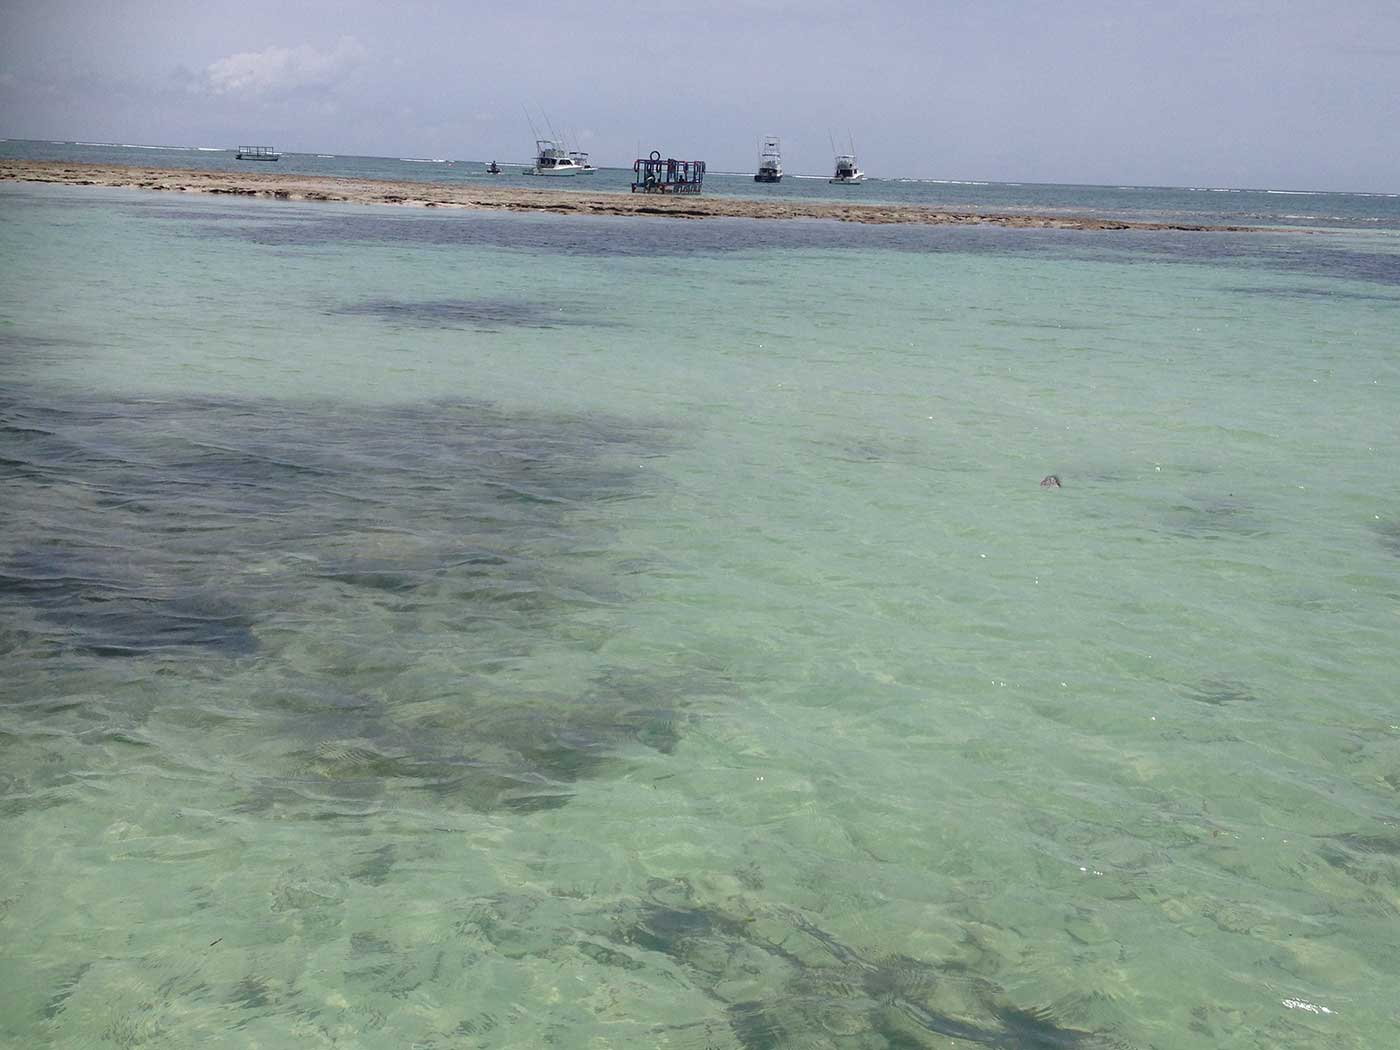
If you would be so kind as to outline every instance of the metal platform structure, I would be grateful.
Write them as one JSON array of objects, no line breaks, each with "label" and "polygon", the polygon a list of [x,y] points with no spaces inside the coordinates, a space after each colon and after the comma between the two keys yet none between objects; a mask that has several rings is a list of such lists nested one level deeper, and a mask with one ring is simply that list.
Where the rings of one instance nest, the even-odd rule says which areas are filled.
[{"label": "metal platform structure", "polygon": [[639,158],[634,163],[634,180],[631,186],[632,192],[670,194],[701,193],[706,164],[703,160],[682,161],[672,158],[662,159],[659,151],[653,150],[647,158]]},{"label": "metal platform structure", "polygon": [[279,160],[280,156],[272,146],[239,146],[236,153],[236,160],[264,161],[274,162]]}]

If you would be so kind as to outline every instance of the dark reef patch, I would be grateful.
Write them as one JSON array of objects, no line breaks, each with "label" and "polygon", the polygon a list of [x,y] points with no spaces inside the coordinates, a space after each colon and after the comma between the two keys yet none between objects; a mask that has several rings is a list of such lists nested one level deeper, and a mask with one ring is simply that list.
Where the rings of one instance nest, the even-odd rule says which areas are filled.
[{"label": "dark reef patch", "polygon": [[1210,540],[1238,537],[1249,538],[1267,535],[1270,530],[1249,505],[1233,496],[1186,498],[1167,509],[1164,516],[1164,527],[1167,532],[1184,538]]},{"label": "dark reef patch", "polygon": [[[1099,238],[1095,243],[1093,258],[1107,262],[1124,262],[1127,256],[1139,254],[1155,262],[1192,264],[1251,265],[1263,271],[1330,281],[1354,281],[1394,288],[1400,286],[1400,255],[1386,252],[1372,252],[1336,247],[1326,240],[1287,234],[1276,236],[1265,233],[1247,235],[1229,234],[1208,238],[1168,234],[1155,238],[1136,232],[1125,232],[1110,239]],[[1332,296],[1331,290],[1321,285],[1314,290],[1324,296]],[[1344,296],[1355,291],[1344,287],[1338,290]],[[1230,288],[1224,291],[1247,291],[1252,289]]]},{"label": "dark reef patch", "polygon": [[1246,684],[1232,678],[1223,677],[1205,679],[1188,689],[1184,695],[1197,702],[1213,706],[1223,706],[1235,704],[1256,702],[1258,698]]},{"label": "dark reef patch", "polygon": [[1400,886],[1400,831],[1387,830],[1377,833],[1346,833],[1324,837],[1318,848],[1318,853],[1322,860],[1368,888],[1382,888],[1388,893]]},{"label": "dark reef patch", "polygon": [[0,365],[14,366],[30,359],[47,359],[62,351],[74,349],[84,344],[51,336],[42,336],[23,331],[10,324],[0,322]]},{"label": "dark reef patch", "polygon": [[1227,293],[1251,296],[1259,296],[1284,300],[1350,302],[1355,301],[1391,303],[1400,306],[1400,295],[1359,292],[1342,288],[1299,286],[1235,286],[1220,289]]},{"label": "dark reef patch", "polygon": [[387,881],[397,860],[397,850],[393,844],[387,844],[370,850],[364,851],[360,854],[365,859],[350,872],[348,877],[374,885],[381,885]]},{"label": "dark reef patch", "polygon": [[334,308],[332,312],[341,315],[371,317],[392,325],[432,329],[471,329],[496,333],[508,328],[550,329],[567,326],[600,325],[603,321],[585,315],[577,304],[551,303],[501,299],[458,299],[414,301],[374,298]]},{"label": "dark reef patch", "polygon": [[167,576],[128,571],[111,552],[51,547],[18,549],[0,565],[0,601],[8,597],[24,603],[42,621],[58,629],[58,637],[77,650],[105,656],[131,656],[184,647],[208,648],[231,656],[251,652],[255,647],[251,621],[237,603],[196,581],[174,582]]},{"label": "dark reef patch", "polygon": [[464,688],[452,704],[440,706],[429,721],[417,720],[392,704],[335,702],[327,708],[314,702],[293,713],[283,695],[276,703],[286,713],[285,732],[300,743],[286,753],[287,776],[266,780],[244,805],[247,811],[263,811],[274,805],[302,808],[309,798],[329,798],[352,803],[374,803],[400,791],[425,791],[447,804],[476,811],[538,812],[567,804],[578,782],[624,769],[627,753],[639,747],[666,754],[676,746],[689,706],[702,695],[714,695],[715,687],[699,677],[679,685],[662,677],[646,697],[647,706],[634,707],[608,684],[606,676],[575,694],[498,693],[488,687]]},{"label": "dark reef patch", "polygon": [[1392,554],[1400,557],[1400,520],[1382,521],[1374,526],[1374,530],[1382,547]]},{"label": "dark reef patch", "polygon": [[92,966],[91,961],[64,966],[57,974],[52,985],[53,989],[48,999],[40,1011],[40,1017],[44,1020],[52,1020],[62,1013],[69,999]]},{"label": "dark reef patch", "polygon": [[[868,954],[816,925],[803,914],[782,906],[758,908],[751,915],[699,902],[688,880],[654,880],[650,897],[621,913],[610,937],[622,959],[658,954],[680,968],[690,982],[721,1007],[735,1042],[748,1050],[810,1045],[863,1046],[876,1037],[882,1045],[924,1050],[952,1040],[1004,1050],[1065,1050],[1124,1046],[1111,1035],[1068,1026],[1049,1008],[1012,1005],[998,984],[977,976],[962,959],[936,963],[899,955]],[[747,986],[759,974],[781,990],[761,1000],[727,997],[724,989]]]},{"label": "dark reef patch", "polygon": [[[8,486],[0,508],[0,644],[39,683],[58,670],[139,678],[191,676],[220,712],[169,713],[166,717],[252,719],[276,740],[236,806],[244,814],[281,810],[334,820],[414,791],[467,810],[533,812],[567,804],[578,781],[604,775],[641,751],[672,752],[696,700],[730,692],[725,678],[694,669],[651,673],[609,667],[567,689],[532,679],[530,654],[570,631],[604,638],[595,612],[626,601],[609,559],[608,507],[646,494],[635,462],[665,452],[668,434],[602,417],[507,413],[482,403],[452,402],[377,407],[207,398],[48,400],[35,392],[14,388],[0,397],[0,452]],[[139,695],[118,705],[98,702],[84,715],[137,731],[152,702]],[[221,691],[213,682],[235,672],[254,684]],[[116,672],[112,658],[152,662]],[[586,626],[571,627],[580,609],[591,614]],[[387,877],[387,870],[366,869],[364,879]]]},{"label": "dark reef patch", "polygon": [[727,1011],[728,1020],[735,1037],[744,1050],[780,1050],[784,1045],[785,1032],[781,1023],[762,1002],[742,1002],[731,1005]]},{"label": "dark reef patch", "polygon": [[605,462],[609,451],[625,447],[645,456],[639,435],[599,420],[512,419],[480,404],[434,405],[343,413],[328,405],[255,405],[206,398],[51,402],[12,394],[0,400],[0,458],[8,473],[7,498],[0,510],[0,602],[54,627],[53,641],[92,652],[136,653],[176,647],[213,648],[236,654],[253,650],[259,621],[296,603],[298,582],[313,577],[398,596],[447,577],[486,577],[538,593],[539,558],[512,554],[520,546],[546,554],[574,542],[568,517],[573,511],[629,492],[632,476]]}]

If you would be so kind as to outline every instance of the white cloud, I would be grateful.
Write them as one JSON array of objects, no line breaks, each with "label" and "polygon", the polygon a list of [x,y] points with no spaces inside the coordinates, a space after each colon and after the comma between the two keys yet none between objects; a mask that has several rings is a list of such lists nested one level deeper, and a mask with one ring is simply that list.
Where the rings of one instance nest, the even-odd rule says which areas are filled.
[{"label": "white cloud", "polygon": [[363,61],[369,52],[354,36],[340,39],[332,50],[322,51],[308,44],[291,48],[272,46],[261,51],[237,53],[212,63],[206,70],[209,88],[216,94],[268,95],[287,93],[301,89],[328,86]]}]

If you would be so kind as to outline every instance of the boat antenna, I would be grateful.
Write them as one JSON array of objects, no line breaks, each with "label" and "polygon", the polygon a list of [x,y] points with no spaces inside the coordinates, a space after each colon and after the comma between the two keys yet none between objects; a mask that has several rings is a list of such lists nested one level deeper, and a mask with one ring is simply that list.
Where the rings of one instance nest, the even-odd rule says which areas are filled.
[{"label": "boat antenna", "polygon": [[538,133],[528,109],[528,106],[522,103],[522,108],[527,118],[527,122],[531,128],[532,136],[537,142],[539,138]]},{"label": "boat antenna", "polygon": [[832,133],[829,128],[828,132],[828,136],[832,154],[834,155],[835,153],[834,137]]}]

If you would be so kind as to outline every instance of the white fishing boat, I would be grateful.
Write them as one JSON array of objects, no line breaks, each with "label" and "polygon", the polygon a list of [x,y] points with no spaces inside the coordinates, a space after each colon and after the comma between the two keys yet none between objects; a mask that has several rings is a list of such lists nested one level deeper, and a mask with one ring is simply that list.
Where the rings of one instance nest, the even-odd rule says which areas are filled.
[{"label": "white fishing boat", "polygon": [[579,165],[579,174],[592,174],[598,169],[589,162],[589,155],[587,152],[575,151],[570,151],[568,155],[575,163]]},{"label": "white fishing boat", "polygon": [[558,177],[579,175],[584,169],[573,156],[549,139],[537,139],[537,156],[534,166],[523,173],[530,175]]},{"label": "white fishing boat", "polygon": [[758,170],[754,177],[754,181],[760,183],[777,183],[781,181],[783,174],[780,152],[780,139],[776,136],[768,136],[764,141],[760,154],[760,161]]},{"label": "white fishing boat", "polygon": [[834,176],[829,180],[829,184],[858,184],[863,182],[865,178],[865,173],[859,170],[854,154],[836,155]]}]

